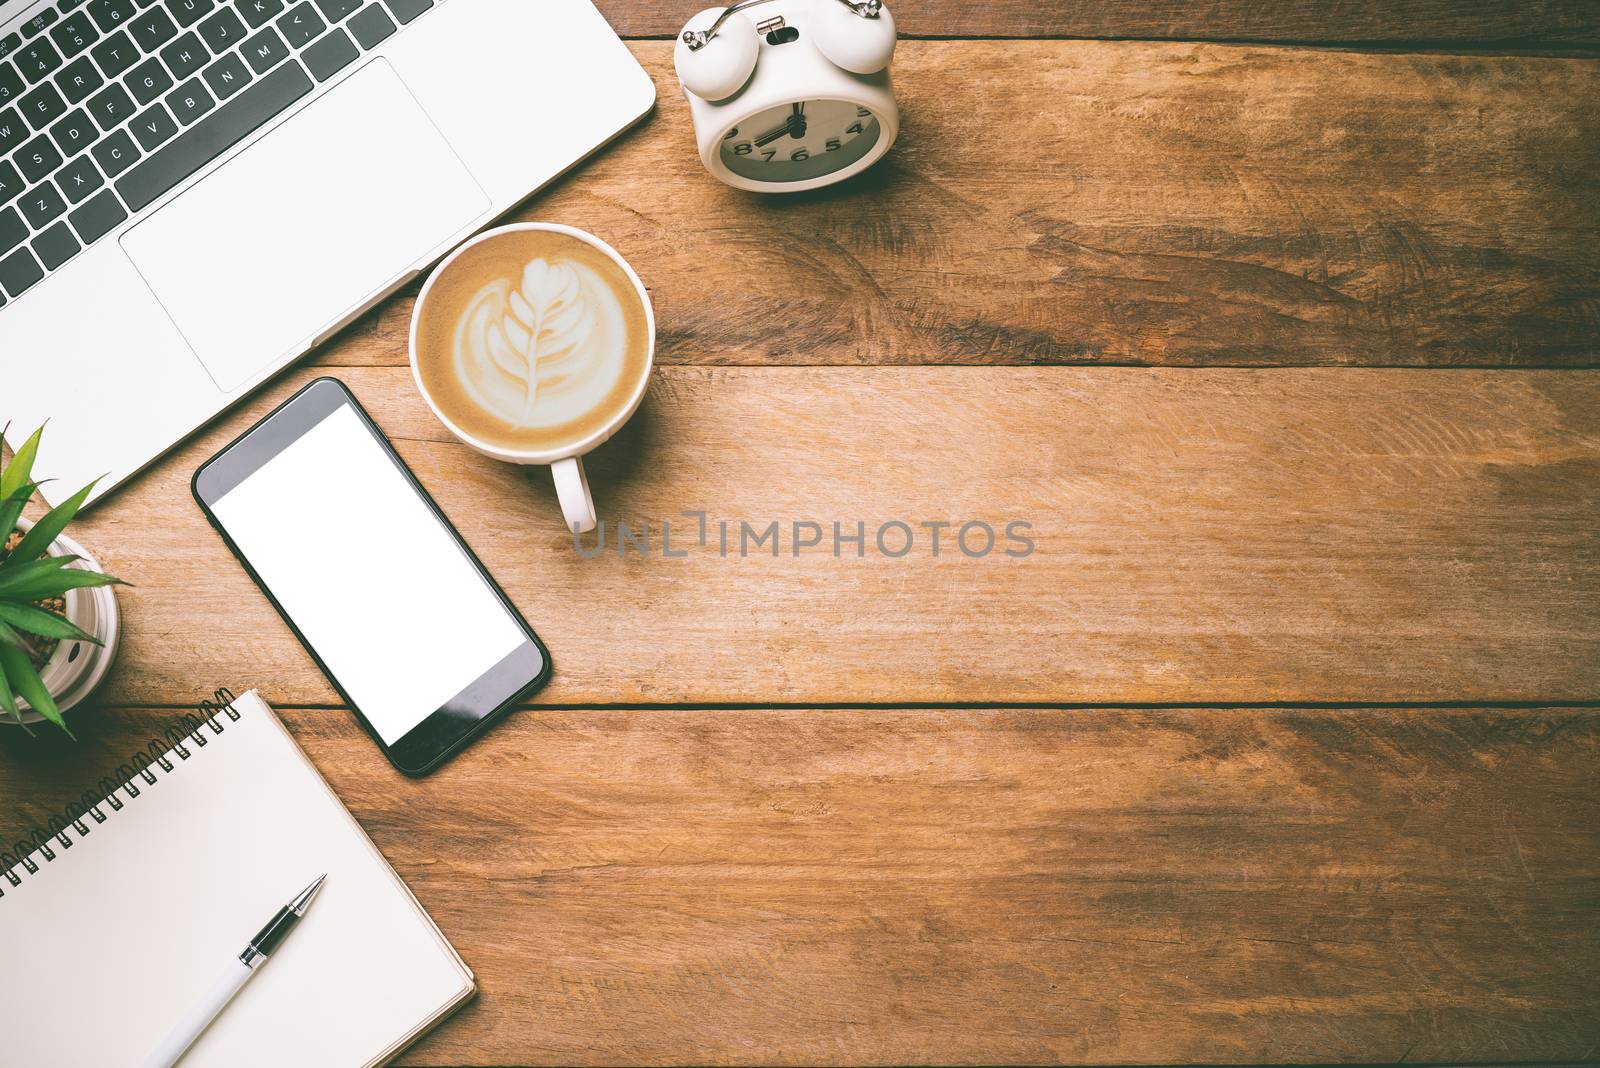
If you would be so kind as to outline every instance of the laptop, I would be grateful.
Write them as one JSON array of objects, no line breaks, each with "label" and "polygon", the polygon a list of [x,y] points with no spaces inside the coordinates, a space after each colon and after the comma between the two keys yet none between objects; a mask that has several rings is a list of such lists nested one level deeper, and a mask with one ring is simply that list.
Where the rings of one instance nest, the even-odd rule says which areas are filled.
[{"label": "laptop", "polygon": [[589,0],[0,0],[0,425],[10,422],[13,444],[49,419],[35,469],[53,500],[104,474],[96,495],[106,493],[423,270],[454,246],[646,115],[654,105],[654,85]]}]

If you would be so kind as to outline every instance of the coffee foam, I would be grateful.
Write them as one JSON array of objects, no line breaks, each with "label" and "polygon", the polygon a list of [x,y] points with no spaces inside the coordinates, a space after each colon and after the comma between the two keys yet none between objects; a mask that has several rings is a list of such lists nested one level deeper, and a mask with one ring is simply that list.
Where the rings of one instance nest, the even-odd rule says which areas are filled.
[{"label": "coffee foam", "polygon": [[462,253],[432,284],[418,322],[418,367],[428,394],[451,421],[472,437],[502,448],[543,451],[573,444],[609,423],[627,404],[647,364],[648,341],[644,310],[630,278],[600,250],[568,235],[544,231],[513,231],[492,238]]}]

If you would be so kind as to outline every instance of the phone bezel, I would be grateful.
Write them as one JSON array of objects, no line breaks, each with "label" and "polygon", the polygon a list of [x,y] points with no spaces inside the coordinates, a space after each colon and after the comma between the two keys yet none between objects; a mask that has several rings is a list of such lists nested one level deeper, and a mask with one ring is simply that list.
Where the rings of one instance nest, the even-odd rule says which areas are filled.
[{"label": "phone bezel", "polygon": [[[357,717],[360,724],[394,766],[408,776],[420,776],[434,770],[549,679],[552,667],[548,650],[349,389],[336,378],[320,376],[283,402],[197,469],[191,481],[191,492],[209,522]],[[526,637],[525,642],[392,744],[386,743],[252,565],[214,513],[212,505],[344,404],[349,406],[425,506],[431,510]]]}]

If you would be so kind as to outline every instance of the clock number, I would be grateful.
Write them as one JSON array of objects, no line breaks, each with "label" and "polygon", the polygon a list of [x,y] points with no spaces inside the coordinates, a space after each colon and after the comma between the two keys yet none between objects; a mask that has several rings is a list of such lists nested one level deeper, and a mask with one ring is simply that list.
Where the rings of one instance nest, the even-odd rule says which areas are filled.
[{"label": "clock number", "polygon": [[762,150],[762,156],[765,161],[770,161],[774,159],[776,154],[776,150],[770,149]]},{"label": "clock number", "polygon": [[742,156],[751,154],[753,150],[753,145],[749,142],[742,142],[735,145],[733,149],[734,153]]},{"label": "clock number", "polygon": [[830,152],[838,150],[842,148],[842,144],[839,138],[829,138],[825,143],[826,151]]},{"label": "clock number", "polygon": [[801,148],[794,151],[790,156],[790,160],[796,162],[801,162],[809,159],[809,152],[805,148]]},{"label": "clock number", "polygon": [[848,127],[845,132],[848,134],[860,134],[864,132],[864,129],[861,123],[857,122]]},{"label": "clock number", "polygon": [[858,106],[856,110],[856,115],[859,117],[866,118],[871,117],[871,112],[867,108]]},{"label": "clock number", "polygon": [[730,140],[736,137],[739,131],[738,127],[734,127],[726,133],[724,139],[726,140]]}]

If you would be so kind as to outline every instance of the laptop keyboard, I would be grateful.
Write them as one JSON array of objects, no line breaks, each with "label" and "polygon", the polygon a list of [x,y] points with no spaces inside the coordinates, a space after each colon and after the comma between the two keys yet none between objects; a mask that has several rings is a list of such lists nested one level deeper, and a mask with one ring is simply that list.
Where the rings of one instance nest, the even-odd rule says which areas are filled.
[{"label": "laptop keyboard", "polygon": [[304,97],[433,6],[434,0],[61,0],[0,37],[0,305],[16,297]]}]

